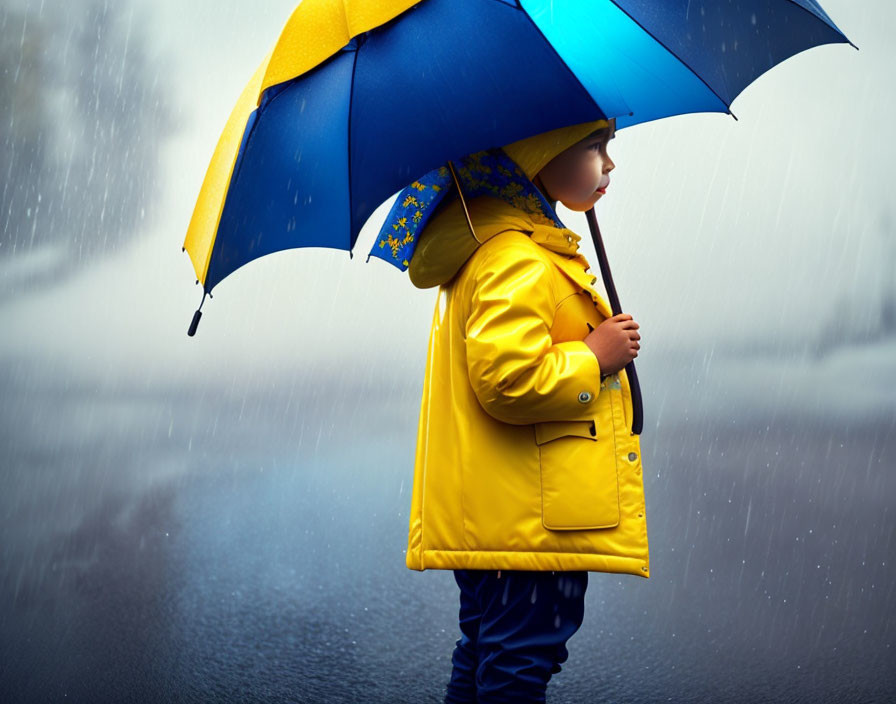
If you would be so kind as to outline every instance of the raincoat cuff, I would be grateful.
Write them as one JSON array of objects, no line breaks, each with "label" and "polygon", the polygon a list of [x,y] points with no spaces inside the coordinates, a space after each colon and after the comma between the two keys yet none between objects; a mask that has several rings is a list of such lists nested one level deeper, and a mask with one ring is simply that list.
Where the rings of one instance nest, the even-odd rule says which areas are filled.
[{"label": "raincoat cuff", "polygon": [[602,374],[600,366],[596,356],[584,341],[569,341],[556,343],[554,347],[562,351],[566,358],[567,367],[570,371],[568,376],[570,389],[567,393],[574,408],[581,413],[585,408],[590,408],[599,393]]},{"label": "raincoat cuff", "polygon": [[555,343],[555,347],[563,349],[566,353],[572,365],[579,370],[577,374],[585,381],[599,380],[603,375],[600,365],[596,356],[588,345],[583,341],[569,341],[565,342]]}]

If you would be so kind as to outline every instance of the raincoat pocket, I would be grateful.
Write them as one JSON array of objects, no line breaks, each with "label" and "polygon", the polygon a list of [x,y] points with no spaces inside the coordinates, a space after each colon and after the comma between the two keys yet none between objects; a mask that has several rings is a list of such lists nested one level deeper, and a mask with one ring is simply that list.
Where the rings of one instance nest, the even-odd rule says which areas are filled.
[{"label": "raincoat pocket", "polygon": [[616,527],[619,523],[619,503],[615,443],[611,423],[609,432],[597,425],[595,420],[590,421],[548,422],[534,424],[536,445],[539,449],[542,502],[542,521],[545,528],[553,530],[584,530]]}]

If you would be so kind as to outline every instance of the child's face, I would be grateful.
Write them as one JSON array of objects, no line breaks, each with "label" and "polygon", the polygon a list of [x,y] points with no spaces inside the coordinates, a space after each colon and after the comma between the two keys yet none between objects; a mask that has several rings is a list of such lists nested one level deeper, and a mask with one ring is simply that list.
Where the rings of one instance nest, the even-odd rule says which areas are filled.
[{"label": "child's face", "polygon": [[604,194],[604,190],[609,184],[609,172],[616,167],[607,151],[609,141],[615,137],[615,119],[610,119],[608,128],[602,128],[559,154],[538,172],[535,184],[542,188],[549,200],[562,202],[570,210],[582,212],[589,210]]}]

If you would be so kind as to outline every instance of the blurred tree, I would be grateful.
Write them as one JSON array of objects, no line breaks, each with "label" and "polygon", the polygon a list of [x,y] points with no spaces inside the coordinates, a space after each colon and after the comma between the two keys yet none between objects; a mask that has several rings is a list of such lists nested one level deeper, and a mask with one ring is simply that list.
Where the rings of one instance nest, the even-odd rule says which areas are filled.
[{"label": "blurred tree", "polygon": [[31,242],[35,226],[28,224],[36,220],[32,217],[39,208],[41,199],[41,182],[48,169],[46,141],[52,126],[46,94],[41,88],[41,77],[48,72],[42,47],[47,43],[43,26],[39,24],[28,26],[26,14],[4,7],[0,12],[0,67],[0,105],[3,111],[3,118],[0,122],[0,161],[3,171],[3,187],[0,193],[0,214],[2,218],[2,230],[0,234],[0,255],[10,255]]},{"label": "blurred tree", "polygon": [[0,265],[13,273],[0,288],[0,296],[14,295],[51,282],[132,241],[151,220],[157,187],[160,146],[176,127],[159,76],[168,73],[150,53],[145,23],[135,20],[132,0],[83,0],[56,4],[9,2],[0,10],[0,110],[0,162],[4,177],[0,200]]}]

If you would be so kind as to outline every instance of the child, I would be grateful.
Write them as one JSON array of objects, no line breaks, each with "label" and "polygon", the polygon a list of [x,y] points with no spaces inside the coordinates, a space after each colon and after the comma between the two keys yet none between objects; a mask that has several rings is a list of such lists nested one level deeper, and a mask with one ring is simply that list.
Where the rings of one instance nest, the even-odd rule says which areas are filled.
[{"label": "child", "polygon": [[578,249],[579,236],[562,225],[553,209],[558,200],[571,209],[585,212],[604,194],[614,165],[606,150],[616,122],[603,120],[554,130],[448,164],[458,193],[442,202],[419,234],[408,272],[416,287],[440,286],[432,326],[420,416],[406,560],[409,569],[452,569],[460,590],[460,630],[445,702],[544,701],[547,682],[569,655],[564,645],[582,621],[588,570],[650,576],[639,441],[631,432],[632,404],[624,366],[638,354],[640,335],[631,315],[613,316],[606,302],[592,287],[596,280]]}]

